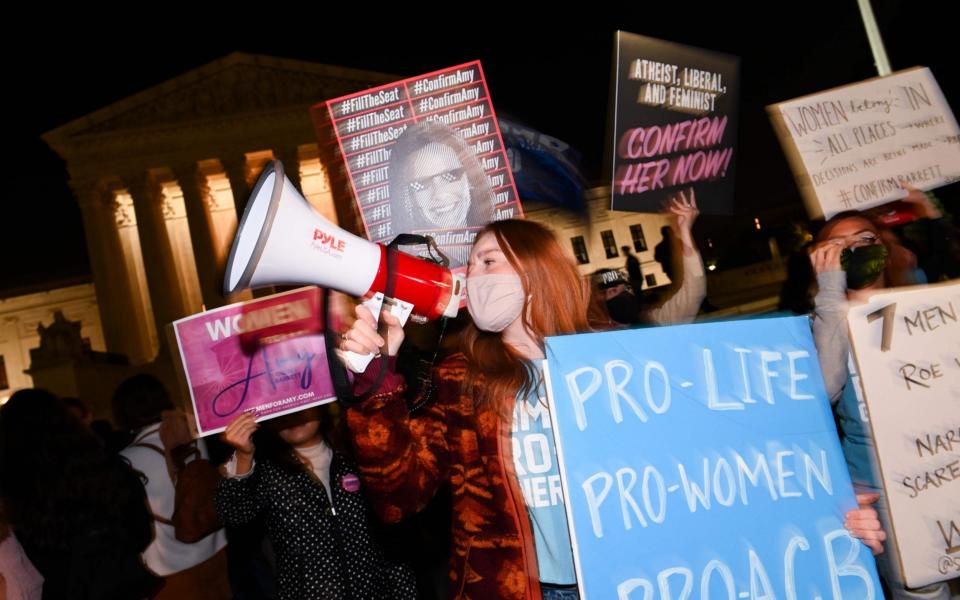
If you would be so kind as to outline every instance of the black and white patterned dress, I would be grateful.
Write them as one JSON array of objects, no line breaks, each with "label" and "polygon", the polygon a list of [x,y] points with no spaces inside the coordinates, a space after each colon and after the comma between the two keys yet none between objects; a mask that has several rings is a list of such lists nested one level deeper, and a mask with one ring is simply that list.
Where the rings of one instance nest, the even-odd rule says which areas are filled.
[{"label": "black and white patterned dress", "polygon": [[335,454],[330,467],[330,483],[333,507],[322,484],[304,469],[293,475],[267,459],[258,459],[250,477],[224,479],[219,485],[216,498],[217,513],[225,525],[231,526],[249,522],[262,512],[265,517],[269,535],[277,556],[278,597],[282,600],[330,599],[335,600],[400,600],[416,598],[416,585],[411,571],[404,566],[387,562],[371,534],[369,521],[372,517],[364,498],[356,471],[343,456]]}]

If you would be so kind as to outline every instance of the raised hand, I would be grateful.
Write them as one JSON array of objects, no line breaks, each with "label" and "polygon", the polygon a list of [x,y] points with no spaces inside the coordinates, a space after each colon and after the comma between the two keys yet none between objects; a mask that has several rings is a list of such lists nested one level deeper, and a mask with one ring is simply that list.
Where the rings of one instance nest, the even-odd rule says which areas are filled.
[{"label": "raised hand", "polygon": [[808,250],[808,254],[814,270],[817,274],[832,271],[841,271],[842,267],[840,261],[840,256],[844,248],[843,240],[826,240],[813,245]]}]

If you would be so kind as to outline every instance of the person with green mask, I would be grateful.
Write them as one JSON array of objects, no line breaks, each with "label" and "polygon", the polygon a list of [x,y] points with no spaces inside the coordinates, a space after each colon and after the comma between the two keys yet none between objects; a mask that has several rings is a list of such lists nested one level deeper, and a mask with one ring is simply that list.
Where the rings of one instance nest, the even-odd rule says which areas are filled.
[{"label": "person with green mask", "polygon": [[846,318],[849,305],[866,301],[869,295],[881,289],[913,283],[916,257],[899,243],[891,232],[864,213],[848,211],[834,216],[824,224],[809,252],[817,282],[813,320],[814,336],[826,388],[842,431],[842,445],[852,480],[858,493],[858,502],[869,496],[876,500],[874,507],[879,515],[888,541],[885,552],[877,557],[878,569],[895,600],[951,600],[948,583],[934,584],[920,588],[906,588],[902,579],[886,506],[882,497],[882,487],[865,404],[856,367],[851,355]]}]

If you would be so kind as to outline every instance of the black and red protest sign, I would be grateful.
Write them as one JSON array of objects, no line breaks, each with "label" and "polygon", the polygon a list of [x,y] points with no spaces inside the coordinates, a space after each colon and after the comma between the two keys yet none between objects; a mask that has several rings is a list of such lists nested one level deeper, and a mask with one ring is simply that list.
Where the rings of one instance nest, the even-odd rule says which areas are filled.
[{"label": "black and red protest sign", "polygon": [[694,187],[702,212],[718,214],[732,213],[739,74],[739,59],[733,56],[624,32],[617,32],[614,124],[614,152],[611,209],[642,212],[658,212],[669,196],[679,190]]},{"label": "black and red protest sign", "polygon": [[464,265],[478,230],[490,221],[524,216],[480,63],[475,61],[331,100],[313,107],[312,113],[322,145],[330,144],[325,153],[341,163],[343,171],[331,179],[347,187],[356,204],[368,239],[386,243],[401,233],[418,233],[432,236],[455,267]]}]

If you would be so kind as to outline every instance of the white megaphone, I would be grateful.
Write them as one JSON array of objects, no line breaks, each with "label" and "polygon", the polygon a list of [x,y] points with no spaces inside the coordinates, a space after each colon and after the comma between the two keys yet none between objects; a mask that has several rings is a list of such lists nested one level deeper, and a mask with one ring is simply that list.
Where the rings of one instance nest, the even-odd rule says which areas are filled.
[{"label": "white megaphone", "polygon": [[[379,318],[387,286],[388,250],[384,245],[357,237],[337,227],[315,212],[286,176],[281,161],[271,161],[260,175],[246,207],[231,249],[225,272],[224,292],[227,296],[243,289],[276,285],[297,285],[310,284],[334,289],[361,298],[375,318]],[[392,250],[395,260],[389,267],[394,281],[393,298],[386,301],[390,311],[404,323],[411,314],[427,319],[456,316],[465,288],[463,278],[441,265]],[[373,356],[337,351],[354,372],[363,372]]]}]

